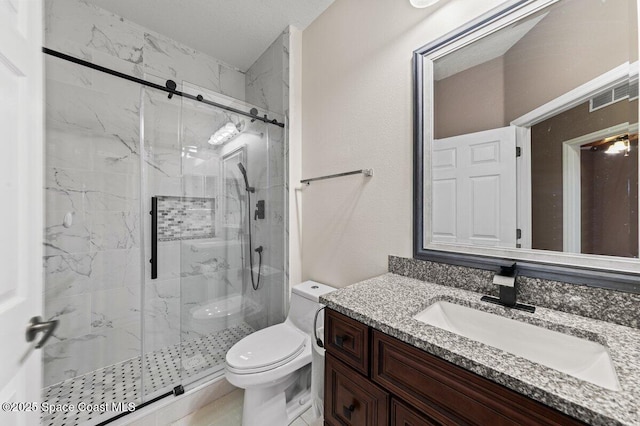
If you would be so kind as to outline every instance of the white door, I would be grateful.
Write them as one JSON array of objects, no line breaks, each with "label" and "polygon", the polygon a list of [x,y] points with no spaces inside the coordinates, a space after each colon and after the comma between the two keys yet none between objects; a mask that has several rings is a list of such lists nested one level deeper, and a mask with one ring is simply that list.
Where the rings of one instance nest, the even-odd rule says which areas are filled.
[{"label": "white door", "polygon": [[432,154],[432,200],[432,241],[516,248],[516,128],[511,126],[491,130],[434,140]]},{"label": "white door", "polygon": [[[2,151],[0,158],[0,307],[0,403],[17,403],[9,409],[26,410],[34,407],[18,403],[40,402],[41,381],[41,352],[34,347],[43,336],[40,332],[32,343],[26,343],[25,334],[28,319],[42,314],[42,282],[43,182],[43,122],[42,13],[41,0],[0,0],[0,122]],[[0,416],[0,425],[39,425],[40,412],[8,411],[4,404]]]}]

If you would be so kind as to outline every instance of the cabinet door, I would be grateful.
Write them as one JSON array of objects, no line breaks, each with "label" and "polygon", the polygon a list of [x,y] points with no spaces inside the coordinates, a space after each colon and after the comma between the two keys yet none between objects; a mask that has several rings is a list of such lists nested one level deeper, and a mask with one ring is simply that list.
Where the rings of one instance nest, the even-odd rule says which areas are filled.
[{"label": "cabinet door", "polygon": [[388,408],[389,404],[389,395],[383,390],[370,381],[348,367],[329,353],[327,353],[325,363],[325,423],[334,426],[352,425],[357,426],[381,426],[389,424]]},{"label": "cabinet door", "polygon": [[392,397],[391,408],[391,426],[439,426],[441,424],[423,414],[418,412],[414,409],[409,407],[400,401]]},{"label": "cabinet door", "polygon": [[369,327],[355,320],[330,309],[327,309],[325,319],[325,345],[327,351],[345,363],[366,376],[369,374]]}]

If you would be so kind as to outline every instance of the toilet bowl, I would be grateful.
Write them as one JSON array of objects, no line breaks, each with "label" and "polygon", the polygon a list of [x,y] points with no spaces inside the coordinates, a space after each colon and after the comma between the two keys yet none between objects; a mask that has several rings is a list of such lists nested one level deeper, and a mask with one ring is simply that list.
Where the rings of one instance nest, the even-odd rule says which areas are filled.
[{"label": "toilet bowl", "polygon": [[[311,406],[312,401],[323,395],[312,395],[312,340],[315,313],[320,308],[319,297],[336,289],[332,287],[312,281],[307,281],[292,288],[289,314],[284,322],[258,331],[237,342],[228,352],[226,356],[225,376],[230,383],[245,390],[242,426],[256,426],[260,425],[285,426],[293,421]],[[322,326],[322,317],[319,317],[318,326]]]},{"label": "toilet bowl", "polygon": [[185,324],[185,329],[203,335],[209,334],[238,326],[246,322],[246,319],[256,316],[261,312],[259,305],[255,302],[247,298],[243,298],[241,294],[231,294],[226,296],[199,303],[187,310],[183,310],[183,324]]}]

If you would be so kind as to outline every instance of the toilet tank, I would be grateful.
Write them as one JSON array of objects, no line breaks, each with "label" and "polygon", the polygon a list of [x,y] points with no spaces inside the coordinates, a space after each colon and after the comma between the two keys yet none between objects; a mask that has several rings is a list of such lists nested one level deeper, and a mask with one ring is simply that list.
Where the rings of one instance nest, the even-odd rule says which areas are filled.
[{"label": "toilet tank", "polygon": [[[318,308],[322,306],[319,302],[319,297],[335,290],[333,287],[313,281],[306,281],[293,287],[291,297],[289,311],[287,318],[291,323],[301,330],[307,333],[312,333],[313,323],[315,314]],[[322,326],[324,316],[319,316],[318,321],[318,327]]]}]

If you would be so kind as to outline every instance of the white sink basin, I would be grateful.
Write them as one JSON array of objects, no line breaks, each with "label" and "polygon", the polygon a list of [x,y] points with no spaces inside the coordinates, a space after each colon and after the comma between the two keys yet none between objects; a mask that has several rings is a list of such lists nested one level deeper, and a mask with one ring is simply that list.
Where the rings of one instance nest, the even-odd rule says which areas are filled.
[{"label": "white sink basin", "polygon": [[438,301],[423,311],[415,315],[414,319],[502,350],[611,390],[620,390],[616,373],[606,347],[598,343],[486,312],[444,301]]}]

